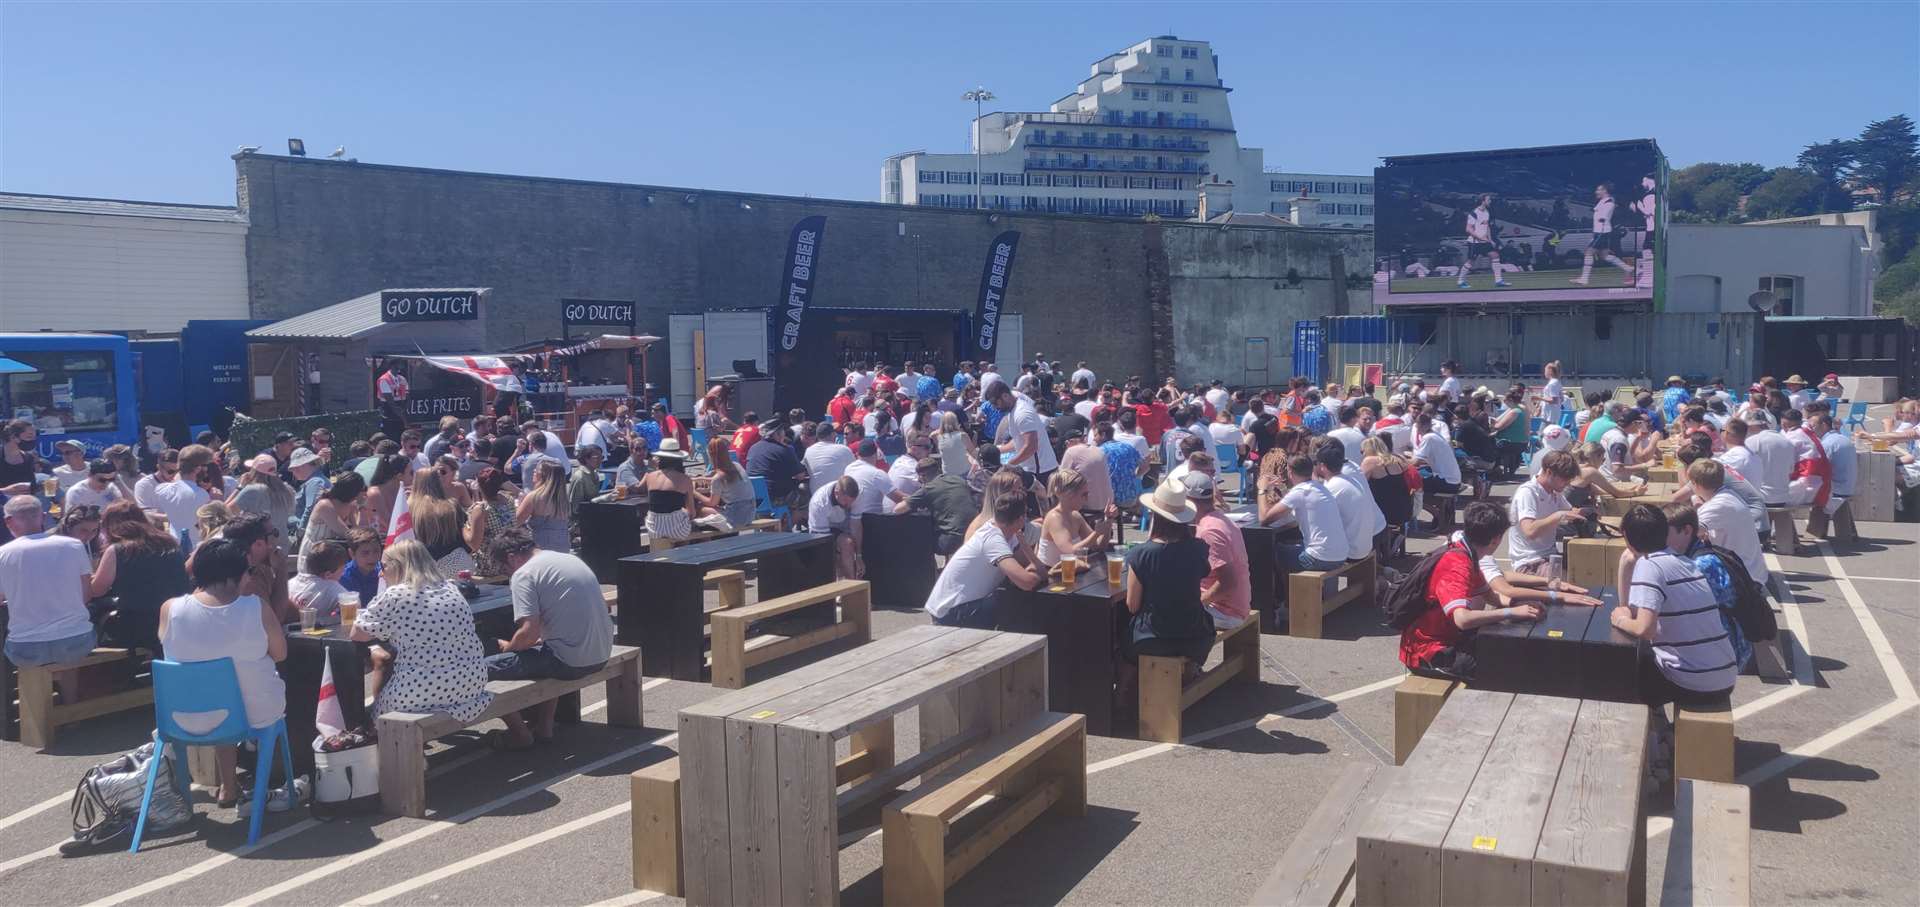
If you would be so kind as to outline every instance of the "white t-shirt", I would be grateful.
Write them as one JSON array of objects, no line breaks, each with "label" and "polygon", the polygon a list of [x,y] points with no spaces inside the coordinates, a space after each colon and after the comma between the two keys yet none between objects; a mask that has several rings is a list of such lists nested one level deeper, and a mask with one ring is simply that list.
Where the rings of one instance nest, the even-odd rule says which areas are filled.
[{"label": "white t-shirt", "polygon": [[980,377],[981,387],[983,393],[996,382],[1005,383],[1003,376],[996,370],[987,370],[982,373]]},{"label": "white t-shirt", "polygon": [[1000,561],[1014,556],[1013,546],[1001,528],[989,520],[968,537],[948,560],[937,580],[925,605],[925,610],[935,619],[943,617],[959,604],[987,597],[995,592],[1005,575],[999,565]]},{"label": "white t-shirt", "polygon": [[589,445],[599,447],[604,453],[612,449],[610,439],[613,433],[613,427],[610,421],[603,420],[591,420],[581,425],[576,437],[574,448],[577,453]]},{"label": "white t-shirt", "polygon": [[1091,422],[1098,404],[1093,398],[1087,398],[1074,404],[1073,409],[1074,413]]},{"label": "white t-shirt", "polygon": [[1002,462],[1010,462],[1032,445],[1035,454],[1018,464],[1023,471],[1042,474],[1050,473],[1057,468],[1057,461],[1048,438],[1046,422],[1039,414],[1032,400],[1024,396],[1016,397],[1016,404],[1009,418],[1012,426],[1014,449]]},{"label": "white t-shirt", "polygon": [[1616,205],[1615,201],[1610,197],[1606,197],[1597,202],[1594,206],[1592,212],[1592,233],[1603,234],[1611,232],[1611,218]]},{"label": "white t-shirt", "polygon": [[86,545],[76,539],[55,533],[36,538],[18,538],[0,546],[0,594],[4,595],[9,613],[9,639],[21,642],[45,642],[66,639],[88,632],[92,628],[83,586],[93,567]]},{"label": "white t-shirt", "polygon": [[1551,492],[1542,486],[1536,478],[1519,485],[1512,495],[1509,510],[1511,524],[1507,538],[1510,558],[1516,567],[1544,561],[1555,552],[1556,544],[1556,533],[1552,528],[1541,529],[1531,536],[1524,534],[1521,528],[1523,520],[1549,517],[1555,513],[1571,509],[1564,495]]},{"label": "white t-shirt", "polygon": [[1344,425],[1329,431],[1327,436],[1341,442],[1347,462],[1357,465],[1363,460],[1361,448],[1364,436],[1357,427]]},{"label": "white t-shirt", "polygon": [[1615,444],[1627,444],[1629,439],[1624,431],[1616,427],[1605,432],[1599,442],[1603,450],[1610,452]]},{"label": "white t-shirt", "polygon": [[346,590],[339,582],[311,574],[298,573],[288,580],[288,593],[291,600],[297,607],[313,607],[317,613],[317,622],[322,625],[332,625],[340,623],[341,617],[338,599]]},{"label": "white t-shirt", "polygon": [[1769,430],[1748,435],[1745,446],[1751,457],[1751,468],[1742,470],[1742,474],[1756,486],[1769,507],[1787,503],[1791,476],[1796,460],[1796,453],[1792,443],[1778,431]]},{"label": "white t-shirt", "polygon": [[1688,690],[1707,692],[1729,689],[1734,685],[1737,669],[1735,653],[1710,584],[1688,560],[1661,549],[1635,561],[1628,600],[1632,606],[1657,612],[1651,643],[1652,655],[1663,674],[1673,683]]},{"label": "white t-shirt", "polygon": [[1375,503],[1367,486],[1355,483],[1352,478],[1344,474],[1325,479],[1324,486],[1335,500],[1344,530],[1349,557],[1359,557],[1372,550],[1374,536],[1385,527],[1385,517]]},{"label": "white t-shirt", "polygon": [[1695,511],[1701,530],[1709,541],[1732,552],[1739,557],[1751,578],[1763,585],[1769,576],[1757,529],[1747,504],[1724,485],[1721,490],[1700,504]]},{"label": "white t-shirt", "polygon": [[1467,214],[1465,222],[1466,233],[1471,240],[1481,243],[1491,243],[1490,222],[1490,213],[1485,207],[1477,207]]},{"label": "white t-shirt", "polygon": [[199,507],[211,501],[208,493],[198,485],[188,482],[183,478],[178,478],[171,482],[161,483],[154,491],[155,502],[167,519],[170,528],[174,533],[187,532],[191,545],[198,545],[202,540],[197,524],[196,513]]},{"label": "white t-shirt", "polygon": [[1137,450],[1142,462],[1146,462],[1149,456],[1150,446],[1144,436],[1136,433],[1129,433],[1115,429],[1114,440],[1131,445]]},{"label": "white t-shirt", "polygon": [[895,459],[888,470],[893,489],[905,496],[910,496],[921,487],[918,477],[917,461],[910,455],[904,455]]},{"label": "white t-shirt", "polygon": [[1718,462],[1743,474],[1743,476],[1752,469],[1753,460],[1751,453],[1744,445],[1730,445],[1721,453],[1712,457]]},{"label": "white t-shirt", "polygon": [[847,528],[848,515],[845,509],[834,502],[832,495],[832,482],[816,485],[809,500],[808,511],[808,529],[811,534],[822,535]]},{"label": "white t-shirt", "polygon": [[1451,484],[1458,484],[1461,479],[1460,467],[1452,448],[1445,438],[1435,432],[1431,432],[1421,438],[1412,453],[1427,464],[1437,478]]},{"label": "white t-shirt", "polygon": [[88,465],[84,463],[77,469],[64,464],[53,467],[50,474],[59,481],[59,487],[62,495],[76,485],[84,481],[88,474]]},{"label": "white t-shirt", "polygon": [[1245,440],[1242,431],[1229,423],[1214,422],[1207,427],[1213,444],[1217,446],[1224,445],[1238,448]]},{"label": "white t-shirt", "polygon": [[1091,389],[1097,389],[1097,377],[1091,369],[1081,368],[1075,370],[1070,377],[1070,385],[1084,385]]},{"label": "white t-shirt", "polygon": [[846,468],[845,474],[853,478],[860,489],[853,507],[852,516],[856,519],[863,515],[884,513],[889,494],[894,488],[889,474],[865,461],[857,459]]},{"label": "white t-shirt", "polygon": [[134,500],[141,508],[149,510],[160,510],[157,500],[154,496],[154,491],[161,482],[156,473],[142,476],[134,485]]},{"label": "white t-shirt", "polygon": [[1211,388],[1204,395],[1207,403],[1211,405],[1216,413],[1228,410],[1231,404],[1231,396],[1224,388]]},{"label": "white t-shirt", "polygon": [[846,469],[855,459],[854,451],[846,445],[828,440],[822,440],[808,446],[802,459],[809,473],[809,488],[816,491],[821,488],[832,484],[845,473]]},{"label": "white t-shirt", "polygon": [[1560,417],[1564,392],[1561,382],[1558,378],[1550,378],[1542,389],[1541,418],[1545,424],[1557,424]]},{"label": "white t-shirt", "polygon": [[66,493],[64,505],[68,511],[78,505],[92,505],[103,509],[108,505],[121,499],[121,494],[117,485],[109,482],[104,491],[95,491],[87,480],[70,487]]},{"label": "white t-shirt", "polygon": [[1348,558],[1347,534],[1338,504],[1324,483],[1316,479],[1294,485],[1282,498],[1282,502],[1296,515],[1304,543],[1304,554],[1322,561],[1341,562]]},{"label": "white t-shirt", "polygon": [[1440,390],[1452,401],[1457,403],[1463,400],[1461,382],[1457,376],[1447,376],[1441,383]]},{"label": "white t-shirt", "polygon": [[857,398],[866,394],[870,391],[874,379],[871,373],[863,371],[853,371],[848,373],[846,384],[854,390],[854,397]]}]

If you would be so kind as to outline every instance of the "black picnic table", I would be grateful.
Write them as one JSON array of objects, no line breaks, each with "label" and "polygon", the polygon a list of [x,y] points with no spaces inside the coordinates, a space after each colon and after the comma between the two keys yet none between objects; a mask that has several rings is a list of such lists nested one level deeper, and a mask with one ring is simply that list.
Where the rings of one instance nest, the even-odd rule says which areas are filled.
[{"label": "black picnic table", "polygon": [[[831,536],[789,532],[769,532],[744,535],[677,547],[667,551],[621,558],[618,580],[618,613],[616,641],[641,648],[643,675],[701,682],[705,665],[704,575],[710,570],[757,562],[759,599],[763,601],[833,582],[834,570]],[[807,619],[811,612],[824,613],[834,605],[830,602],[786,616],[791,619]]]},{"label": "black picnic table", "polygon": [[647,497],[636,495],[624,499],[601,502],[585,501],[576,504],[574,513],[580,533],[579,557],[590,566],[601,583],[610,584],[617,580],[619,559],[643,553],[646,549],[642,545]]},{"label": "black picnic table", "polygon": [[1115,731],[1115,687],[1122,634],[1127,633],[1129,616],[1124,603],[1126,577],[1118,584],[1108,583],[1108,569],[1103,561],[1095,561],[1082,570],[1071,586],[1054,579],[1032,592],[1007,584],[996,593],[1000,630],[1047,636],[1048,702],[1057,711],[1084,714],[1089,733],[1108,736]]},{"label": "black picnic table", "polygon": [[1478,689],[1630,703],[1640,701],[1639,664],[1644,644],[1612,627],[1609,618],[1613,606],[1610,590],[1607,602],[1598,607],[1548,604],[1540,620],[1535,622],[1503,622],[1478,629],[1475,642],[1476,670],[1470,685]]},{"label": "black picnic table", "polygon": [[867,514],[860,518],[863,524],[863,556],[874,606],[897,608],[923,608],[940,571],[935,563],[936,530],[931,514],[916,514]]}]

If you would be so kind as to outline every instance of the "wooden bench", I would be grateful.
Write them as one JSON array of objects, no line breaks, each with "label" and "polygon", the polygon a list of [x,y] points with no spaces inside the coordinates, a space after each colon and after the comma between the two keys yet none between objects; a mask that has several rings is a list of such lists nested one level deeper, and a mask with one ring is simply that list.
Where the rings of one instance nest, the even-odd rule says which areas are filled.
[{"label": "wooden bench", "polygon": [[1396,688],[1394,699],[1394,752],[1395,766],[1404,764],[1447,699],[1459,685],[1460,681],[1408,674]]},{"label": "wooden bench", "polygon": [[686,545],[735,537],[740,534],[738,529],[722,532],[714,531],[697,525],[687,539],[673,539],[648,535],[648,552],[662,552]]},{"label": "wooden bench", "polygon": [[1182,738],[1182,715],[1186,709],[1228,681],[1236,678],[1248,683],[1258,683],[1260,675],[1260,637],[1258,619],[1251,617],[1238,628],[1216,631],[1215,643],[1222,646],[1222,661],[1211,669],[1203,671],[1191,682],[1183,682],[1187,659],[1179,656],[1139,656],[1138,681],[1139,691],[1138,714],[1139,736],[1143,739],[1177,744]]},{"label": "wooden bench", "polygon": [[[947,889],[1048,809],[1062,815],[1083,816],[1086,809],[1086,737],[1084,716],[1042,711],[977,746],[943,772],[887,806],[883,812],[883,903],[903,905],[944,905]],[[972,833],[949,846],[948,833],[952,823],[969,805],[989,795],[1012,803]]]},{"label": "wooden bench", "polygon": [[1324,615],[1356,600],[1369,600],[1374,593],[1377,571],[1376,559],[1370,552],[1364,559],[1348,562],[1330,571],[1302,571],[1291,574],[1288,579],[1288,635],[1303,638],[1322,638]]},{"label": "wooden bench", "polygon": [[1712,706],[1677,706],[1677,717],[1675,721],[1674,772],[1676,777],[1731,783],[1734,779],[1734,721],[1730,703],[1723,702]]},{"label": "wooden bench", "polygon": [[1346,766],[1304,824],[1299,827],[1285,853],[1249,902],[1258,907],[1332,907],[1336,904],[1352,902],[1355,859],[1355,829],[1370,812],[1396,770],[1369,763],[1357,763]]},{"label": "wooden bench", "polygon": [[[712,612],[709,617],[712,628],[712,685],[723,689],[738,689],[744,686],[747,668],[851,635],[863,643],[871,641],[871,588],[866,580],[838,580],[826,584],[752,605]],[[836,600],[840,603],[841,615],[834,623],[793,636],[766,635],[748,641],[746,631],[753,622]]]},{"label": "wooden bench", "polygon": [[548,679],[488,682],[487,689],[494,697],[487,709],[467,723],[441,712],[432,714],[389,712],[378,719],[381,800],[384,813],[418,818],[425,815],[426,774],[425,743],[456,731],[546,702],[599,683],[606,683],[609,725],[624,727],[642,727],[642,699],[639,648],[615,645],[603,669],[574,680]]},{"label": "wooden bench", "polygon": [[683,896],[684,886],[682,855],[680,759],[674,756],[633,772],[630,776],[631,804],[631,868],[634,887],[676,897]]},{"label": "wooden bench", "polygon": [[1675,803],[1660,901],[1661,905],[1715,905],[1752,903],[1750,891],[1750,789],[1742,785],[1682,779],[1675,783]]},{"label": "wooden bench", "polygon": [[19,665],[17,692],[19,700],[20,740],[25,745],[44,750],[55,743],[57,727],[102,715],[152,705],[154,696],[151,687],[138,687],[69,703],[54,704],[55,673],[127,660],[132,657],[130,650],[122,648],[96,648],[88,655],[67,663],[39,666]]},{"label": "wooden bench", "polygon": [[1452,530],[1456,521],[1456,510],[1457,494],[1428,493],[1423,495],[1423,508],[1429,511],[1434,518],[1435,523],[1434,528],[1436,532],[1446,533]]},{"label": "wooden bench", "polygon": [[750,522],[746,528],[751,531],[758,532],[782,531],[781,519],[770,517],[756,519]]}]

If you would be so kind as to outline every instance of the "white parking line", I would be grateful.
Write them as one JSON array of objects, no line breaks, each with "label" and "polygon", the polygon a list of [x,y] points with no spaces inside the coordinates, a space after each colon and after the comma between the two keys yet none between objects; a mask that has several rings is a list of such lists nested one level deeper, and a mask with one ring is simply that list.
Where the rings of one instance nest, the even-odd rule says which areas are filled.
[{"label": "white parking line", "polygon": [[1910,701],[1918,699],[1914,686],[1879,624],[1868,608],[1829,545],[1823,541],[1818,547],[1832,578],[1858,621],[1892,688],[1897,700]]},{"label": "white parking line", "polygon": [[1391,687],[1401,682],[1405,675],[1396,675],[1387,679],[1324,697],[1318,697],[1266,716],[1232,723],[1188,736],[1179,743],[1160,743],[1111,758],[1088,766],[1088,775],[1155,755],[1183,746],[1191,746],[1257,726],[1278,718],[1290,717]]},{"label": "white parking line", "polygon": [[446,819],[436,821],[390,840],[380,842],[364,850],[334,858],[322,866],[230,902],[226,907],[244,907],[292,892],[309,883],[360,864],[376,856],[385,856],[397,849],[454,828],[474,819],[578,776],[631,757],[652,748],[664,746],[678,737],[676,732],[651,742],[626,749],[577,767],[545,781],[526,786]]},{"label": "white parking line", "polygon": [[666,896],[661,892],[644,889],[639,889],[592,905],[588,907],[629,907],[646,901]]},{"label": "white parking line", "polygon": [[35,805],[28,807],[0,820],[0,831],[56,806],[70,802],[72,797],[72,793],[64,793],[52,797]]},{"label": "white parking line", "polygon": [[280,842],[323,824],[315,819],[310,818],[262,837],[253,845],[244,845],[232,851],[221,853],[174,872],[91,903],[86,907],[110,907],[192,879],[260,850],[276,845]]},{"label": "white parking line", "polygon": [[1798,647],[1797,651],[1783,654],[1791,658],[1793,663],[1794,683],[1810,687],[1815,683],[1810,646],[1804,620],[1797,602],[1785,580],[1786,572],[1782,566],[1777,555],[1768,552],[1765,557],[1770,575],[1779,579],[1774,589],[1781,604],[1781,612]]},{"label": "white parking line", "polygon": [[55,844],[34,852],[18,857],[0,863],[0,876],[18,867],[46,857],[57,855],[59,845]]},{"label": "white parking line", "polygon": [[449,864],[436,870],[415,876],[405,881],[350,900],[344,907],[377,904],[517,852],[524,850],[628,812],[632,806],[629,801],[571,821]]},{"label": "white parking line", "polygon": [[[604,699],[584,707],[581,711],[582,716],[596,712],[606,707],[609,700]],[[670,678],[663,677],[645,681],[641,687],[643,692],[652,689],[669,682]]]}]

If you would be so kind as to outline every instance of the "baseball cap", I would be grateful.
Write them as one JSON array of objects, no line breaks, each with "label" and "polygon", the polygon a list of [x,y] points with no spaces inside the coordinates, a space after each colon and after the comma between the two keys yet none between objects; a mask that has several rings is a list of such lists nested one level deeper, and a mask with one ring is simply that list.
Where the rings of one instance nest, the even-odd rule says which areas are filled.
[{"label": "baseball cap", "polygon": [[278,461],[270,454],[262,453],[255,456],[248,464],[255,472],[266,473],[278,472]]},{"label": "baseball cap", "polygon": [[69,449],[85,453],[85,445],[77,440],[69,439],[63,439],[56,442],[54,447],[59,450],[67,450]]},{"label": "baseball cap", "polygon": [[1839,376],[1835,373],[1827,373],[1823,378],[1823,380],[1838,380]]},{"label": "baseball cap", "polygon": [[1184,489],[1186,496],[1190,499],[1212,499],[1216,478],[1205,473],[1197,471],[1188,471],[1179,480]]},{"label": "baseball cap", "polygon": [[295,436],[289,432],[283,431],[276,434],[273,441],[275,445],[289,441],[295,440]]},{"label": "baseball cap", "polygon": [[1565,428],[1557,424],[1552,424],[1543,428],[1541,438],[1543,446],[1551,450],[1565,450],[1571,443],[1571,435]]}]

